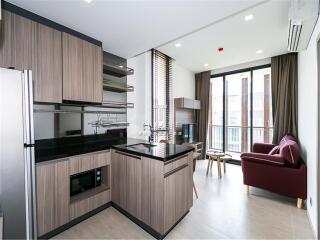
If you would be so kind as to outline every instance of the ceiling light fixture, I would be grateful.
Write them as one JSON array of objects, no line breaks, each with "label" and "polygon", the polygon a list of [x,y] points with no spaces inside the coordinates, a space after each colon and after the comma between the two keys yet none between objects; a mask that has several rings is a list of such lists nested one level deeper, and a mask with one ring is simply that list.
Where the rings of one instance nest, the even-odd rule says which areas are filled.
[{"label": "ceiling light fixture", "polygon": [[204,67],[208,67],[209,65],[210,64],[206,63],[205,62]]},{"label": "ceiling light fixture", "polygon": [[263,51],[260,49],[256,51],[257,54],[261,54]]},{"label": "ceiling light fixture", "polygon": [[87,2],[87,3],[91,3],[93,1],[91,0],[83,0]]},{"label": "ceiling light fixture", "polygon": [[175,46],[176,47],[178,48],[182,46],[182,44],[180,43],[176,43]]},{"label": "ceiling light fixture", "polygon": [[254,17],[254,15],[252,14],[248,14],[250,15],[245,16],[244,20],[245,18],[245,21],[249,21],[253,19]]}]

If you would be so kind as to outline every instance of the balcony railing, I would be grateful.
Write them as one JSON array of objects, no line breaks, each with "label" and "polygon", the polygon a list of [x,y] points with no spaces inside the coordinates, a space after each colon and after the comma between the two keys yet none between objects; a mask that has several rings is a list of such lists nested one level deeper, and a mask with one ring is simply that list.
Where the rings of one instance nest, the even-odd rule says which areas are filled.
[{"label": "balcony railing", "polygon": [[[237,153],[250,151],[251,146],[250,135],[250,126],[230,126],[230,125],[225,128],[226,132],[225,133],[225,151],[230,152],[235,152]],[[269,143],[272,141],[273,133],[273,127],[266,127],[260,126],[262,127],[253,127],[253,137],[252,142],[260,142]],[[211,125],[211,148],[219,150],[223,150],[223,125]]]}]

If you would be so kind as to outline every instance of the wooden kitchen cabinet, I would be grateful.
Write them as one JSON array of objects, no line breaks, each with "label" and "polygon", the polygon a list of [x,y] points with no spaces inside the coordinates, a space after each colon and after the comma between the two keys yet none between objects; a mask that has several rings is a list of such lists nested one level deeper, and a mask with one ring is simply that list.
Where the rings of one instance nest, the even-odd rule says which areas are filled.
[{"label": "wooden kitchen cabinet", "polygon": [[63,100],[98,103],[102,103],[103,96],[102,69],[102,48],[96,45],[76,37],[67,33],[63,33],[52,28],[20,16],[9,11],[3,10],[3,14],[0,38],[0,67],[11,67],[18,70],[31,69],[32,71],[34,83],[34,99],[36,102],[53,103],[62,103]]},{"label": "wooden kitchen cabinet", "polygon": [[34,23],[33,28],[32,69],[33,78],[34,84],[34,100],[38,102],[62,103],[62,45],[61,32],[54,29],[38,23]]},{"label": "wooden kitchen cabinet", "polygon": [[92,170],[100,168],[102,169],[102,183],[100,186],[82,193],[75,195],[70,198],[70,219],[72,220],[81,216],[111,201],[110,190],[110,151],[101,151],[69,157],[68,176],[69,178],[73,175],[86,172]]},{"label": "wooden kitchen cabinet", "polygon": [[102,80],[102,48],[67,33],[62,33],[63,68],[63,100],[77,101],[84,102],[102,103],[102,95],[103,91]]},{"label": "wooden kitchen cabinet", "polygon": [[20,16],[16,14],[12,14],[13,24],[13,32],[12,32],[14,36],[12,38],[14,46],[13,47],[13,61],[15,69],[21,70],[28,69],[32,69],[32,31],[34,22],[26,18]]},{"label": "wooden kitchen cabinet", "polygon": [[192,168],[192,153],[186,154],[168,162],[164,162],[149,158],[132,155],[124,152],[113,150],[111,154],[112,170],[112,201],[130,214],[146,224],[162,235],[163,235],[192,207],[193,195],[192,189],[193,185],[192,178],[193,173]]},{"label": "wooden kitchen cabinet", "polygon": [[62,57],[61,36],[61,32],[10,12],[3,10],[3,28],[1,32],[0,53],[0,67],[12,67],[18,70],[31,69],[34,83],[34,100],[38,102],[61,103],[62,101]]},{"label": "wooden kitchen cabinet", "polygon": [[70,203],[70,220],[72,220],[81,216],[105,204],[110,201],[110,190],[106,190],[98,193],[94,195],[90,196],[87,197],[75,202]]},{"label": "wooden kitchen cabinet", "polygon": [[28,69],[32,69],[32,34],[33,22],[28,19],[7,11],[3,10],[3,14],[1,30],[0,47],[0,66],[5,68],[12,67],[18,70]]},{"label": "wooden kitchen cabinet", "polygon": [[[150,222],[150,216],[149,218],[150,211],[150,207],[148,191],[141,190],[148,184],[148,180],[145,178],[146,174],[149,176],[149,172],[148,167],[149,165],[149,161],[142,157],[129,154],[123,153],[116,151],[112,151],[112,201],[135,217],[141,220],[146,222]],[[148,171],[143,171],[144,169]]]},{"label": "wooden kitchen cabinet", "polygon": [[99,152],[95,152],[86,154],[78,155],[70,157],[69,164],[69,175],[72,175],[98,168],[100,168],[107,165],[110,165],[110,151],[101,151]]},{"label": "wooden kitchen cabinet", "polygon": [[126,187],[127,182],[126,177],[127,179],[127,166],[126,155],[124,155],[117,151],[112,151],[111,164],[112,179],[111,181],[112,197],[112,201],[116,204],[122,208],[126,210],[127,208],[127,185]]},{"label": "wooden kitchen cabinet", "polygon": [[[47,233],[67,223],[72,220],[81,216],[111,201],[110,178],[110,151],[100,151],[81,155],[73,156],[69,158],[54,160],[36,164],[36,171],[37,205],[37,214],[38,236],[42,236]],[[86,192],[70,197],[70,176],[76,174],[82,173],[97,168],[101,168],[103,178],[102,183],[100,186]]]},{"label": "wooden kitchen cabinet", "polygon": [[188,210],[188,199],[189,185],[188,181],[189,169],[189,165],[185,165],[177,171],[165,176],[164,181],[164,232],[166,232],[185,214]]},{"label": "wooden kitchen cabinet", "polygon": [[126,180],[127,180],[126,186],[127,190],[127,198],[126,203],[127,201],[127,206],[126,210],[132,214],[134,216],[138,218],[141,218],[141,204],[140,206],[141,200],[141,173],[142,162],[141,157],[135,156],[126,156],[127,174]]},{"label": "wooden kitchen cabinet", "polygon": [[0,67],[6,67],[4,68],[12,67],[14,66],[13,61],[12,46],[13,48],[13,41],[12,36],[13,38],[12,30],[13,32],[13,26],[12,13],[4,10],[2,10],[1,28],[0,31]]},{"label": "wooden kitchen cabinet", "polygon": [[38,236],[40,236],[55,229],[56,228],[68,222],[70,218],[69,215],[69,184],[68,163],[68,159],[62,159],[43,163],[36,166],[36,177],[37,199],[37,214]]},{"label": "wooden kitchen cabinet", "polygon": [[176,108],[191,109],[196,109],[194,110],[200,109],[201,105],[200,107],[200,102],[199,100],[195,100],[187,98],[175,98],[175,106]]},{"label": "wooden kitchen cabinet", "polygon": [[37,193],[37,225],[38,237],[56,228],[55,217],[55,163],[51,163],[49,164],[37,165],[36,169]]}]

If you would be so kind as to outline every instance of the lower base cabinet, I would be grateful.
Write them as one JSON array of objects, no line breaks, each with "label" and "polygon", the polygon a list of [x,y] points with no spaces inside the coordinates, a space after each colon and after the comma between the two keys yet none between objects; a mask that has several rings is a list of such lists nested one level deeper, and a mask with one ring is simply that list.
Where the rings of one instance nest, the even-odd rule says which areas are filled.
[{"label": "lower base cabinet", "polygon": [[60,159],[62,160],[53,161],[46,163],[39,164],[36,166],[37,192],[37,208],[38,236],[42,235],[53,230],[69,221],[69,201],[70,197],[69,190],[69,180],[68,163],[68,159]]},{"label": "lower base cabinet", "polygon": [[[37,226],[38,236],[42,236],[78,217],[83,215],[111,201],[110,178],[110,151],[103,151],[89,154],[80,155],[68,158],[39,163],[36,166],[37,209]],[[104,179],[101,186],[91,190],[79,194],[75,197],[70,197],[70,176],[76,174],[88,171],[97,168],[105,168],[106,179]]]},{"label": "lower base cabinet", "polygon": [[[112,152],[105,151],[82,155],[36,164],[37,206],[38,236],[42,236],[63,225],[111,201],[162,235],[166,234],[188,211],[192,207],[193,195],[193,169],[192,154],[190,153],[167,162],[157,160],[130,154],[112,149]],[[97,168],[103,168],[102,172],[106,173],[104,182],[100,186],[74,196],[70,197],[70,176],[91,170]]]},{"label": "lower base cabinet", "polygon": [[168,162],[164,162],[144,157],[132,155],[121,151],[113,150],[111,154],[112,170],[112,179],[111,183],[112,189],[112,201],[127,212],[155,230],[159,233],[163,235],[172,227],[185,215],[192,206],[193,196],[193,181],[192,158],[191,154],[187,154]]},{"label": "lower base cabinet", "polygon": [[189,210],[188,201],[188,195],[190,186],[188,181],[189,171],[189,165],[185,165],[185,166],[169,175],[165,175],[164,182],[164,232],[166,232]]},{"label": "lower base cabinet", "polygon": [[81,216],[101,206],[110,201],[111,197],[110,196],[110,190],[106,190],[106,191],[101,192],[92,196],[78,201],[70,204],[70,220],[72,220]]}]

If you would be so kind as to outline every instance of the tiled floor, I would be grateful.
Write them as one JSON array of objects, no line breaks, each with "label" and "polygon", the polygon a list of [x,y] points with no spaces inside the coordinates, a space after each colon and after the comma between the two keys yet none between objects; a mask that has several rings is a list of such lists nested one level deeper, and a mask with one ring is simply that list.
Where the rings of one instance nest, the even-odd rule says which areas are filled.
[{"label": "tiled floor", "polygon": [[[199,199],[194,199],[194,204],[188,215],[168,234],[167,239],[223,239],[227,238],[246,239],[290,239],[313,238],[312,231],[308,219],[306,210],[296,209],[296,201],[282,196],[258,189],[251,188],[251,195],[247,197],[242,182],[242,174],[240,166],[227,164],[227,173],[219,180],[217,176],[216,165],[214,165],[212,174],[211,172],[207,178],[205,174],[207,161],[198,161],[195,176],[195,183],[198,189]],[[109,208],[55,237],[61,239],[137,239],[152,238],[151,236],[120,213],[113,208]]]}]

